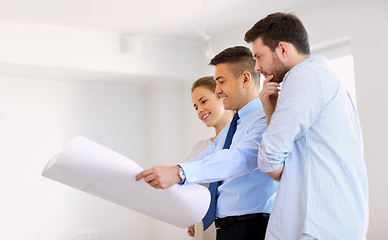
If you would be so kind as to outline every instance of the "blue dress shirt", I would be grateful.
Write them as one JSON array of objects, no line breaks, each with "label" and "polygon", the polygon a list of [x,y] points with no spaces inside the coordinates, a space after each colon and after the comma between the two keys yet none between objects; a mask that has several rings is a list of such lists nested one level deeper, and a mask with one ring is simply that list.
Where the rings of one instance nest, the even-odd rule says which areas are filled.
[{"label": "blue dress shirt", "polygon": [[212,145],[202,152],[194,159],[192,159],[188,162],[180,164],[185,173],[187,183],[206,183],[224,180],[222,185],[218,189],[218,196],[216,213],[217,217],[235,216],[262,212],[263,213],[270,213],[276,193],[278,183],[257,169],[257,158],[258,146],[262,138],[262,134],[266,128],[266,121],[260,100],[258,98],[251,101],[238,111],[240,118],[237,123],[237,129],[234,135],[230,149],[222,149],[225,141],[229,126],[225,127],[219,134]]},{"label": "blue dress shirt", "polygon": [[368,191],[366,170],[363,158],[363,150],[361,130],[358,115],[349,95],[340,82],[337,76],[328,68],[326,59],[322,57],[310,57],[294,67],[285,75],[275,111],[260,143],[258,160],[259,168],[264,172],[271,172],[277,169],[284,163],[284,168],[273,210],[267,229],[266,240],[284,239],[297,240],[305,233],[319,240],[361,240],[365,238],[368,222]]}]

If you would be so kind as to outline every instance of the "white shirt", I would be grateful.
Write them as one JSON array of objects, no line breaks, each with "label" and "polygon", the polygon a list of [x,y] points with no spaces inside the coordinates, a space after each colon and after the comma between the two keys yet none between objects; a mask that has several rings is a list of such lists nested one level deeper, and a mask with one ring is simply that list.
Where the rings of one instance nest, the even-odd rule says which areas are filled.
[{"label": "white shirt", "polygon": [[281,164],[285,164],[266,234],[266,240],[297,240],[305,233],[319,240],[360,240],[365,238],[368,222],[368,191],[366,170],[363,158],[363,148],[361,130],[358,115],[350,97],[335,74],[328,68],[326,59],[322,57],[311,57],[294,67],[285,75],[275,111],[259,147],[258,160],[258,166],[264,172],[270,172],[279,168]]}]

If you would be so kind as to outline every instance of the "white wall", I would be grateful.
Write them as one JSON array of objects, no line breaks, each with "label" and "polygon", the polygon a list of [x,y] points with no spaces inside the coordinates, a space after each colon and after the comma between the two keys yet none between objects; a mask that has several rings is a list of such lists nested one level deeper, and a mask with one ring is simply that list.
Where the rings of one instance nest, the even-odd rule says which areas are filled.
[{"label": "white wall", "polygon": [[[72,83],[56,81],[0,77],[0,104],[1,120],[0,157],[2,164],[0,179],[2,192],[0,208],[0,239],[51,239],[66,240],[71,239],[79,230],[102,230],[107,239],[128,239],[132,236],[143,236],[149,232],[145,228],[149,220],[140,215],[111,204],[103,200],[97,199],[42,177],[41,172],[46,162],[55,154],[60,152],[66,142],[76,135],[85,135],[140,161],[145,161],[144,145],[136,142],[144,143],[146,139],[142,131],[145,127],[145,118],[142,113],[133,119],[133,112],[142,112],[144,107],[144,100],[143,89],[129,86],[121,86],[81,83]],[[105,228],[105,223],[114,222],[109,228]],[[132,228],[131,232],[126,233],[121,229],[127,229]],[[135,223],[134,218],[140,220]],[[139,126],[134,128],[129,125]]]},{"label": "white wall", "polygon": [[[159,164],[174,164],[184,161],[189,146],[199,138],[210,136],[210,132],[196,119],[190,99],[190,88],[191,82],[209,72],[203,61],[205,57],[203,44],[144,36],[121,36],[111,33],[21,25],[0,24],[0,114],[2,118],[0,128],[0,158],[3,164],[0,170],[0,184],[2,191],[0,202],[0,239],[21,240],[33,239],[48,240],[90,239],[85,234],[101,233],[101,240],[148,239],[188,239],[186,231],[73,189],[42,177],[41,173],[46,162],[55,154],[59,153],[70,139],[78,135],[84,135],[133,159],[145,168]],[[191,57],[183,57],[183,53]],[[135,43],[136,49],[131,48]]]},{"label": "white wall", "polygon": [[86,233],[101,233],[101,239],[112,240],[137,239],[187,239],[186,229],[181,229],[132,211],[50,180],[41,176],[44,165],[55,154],[59,153],[70,139],[78,135],[84,135],[121,153],[135,160],[143,167],[149,167],[158,164],[174,164],[185,160],[188,143],[185,136],[187,132],[186,120],[199,122],[192,113],[189,117],[182,115],[189,108],[193,114],[191,102],[188,106],[189,92],[185,83],[173,82],[141,86],[135,86],[131,84],[78,82],[56,80],[19,78],[3,76],[0,80],[0,111],[2,118],[0,128],[0,158],[3,166],[0,170],[0,186],[2,190],[0,201],[0,239],[21,239],[58,240],[81,239],[79,236]]}]

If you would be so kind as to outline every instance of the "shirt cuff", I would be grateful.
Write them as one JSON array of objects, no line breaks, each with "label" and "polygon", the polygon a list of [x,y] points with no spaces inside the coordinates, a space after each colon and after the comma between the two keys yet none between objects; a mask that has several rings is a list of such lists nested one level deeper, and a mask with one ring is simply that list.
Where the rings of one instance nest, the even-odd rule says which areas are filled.
[{"label": "shirt cuff", "polygon": [[201,170],[200,165],[200,161],[190,161],[192,162],[187,162],[179,164],[179,165],[182,169],[184,172],[186,177],[186,181],[182,184],[197,183],[201,180],[201,174],[200,176]]},{"label": "shirt cuff", "polygon": [[257,161],[258,165],[258,168],[264,173],[272,172],[280,168],[282,165],[284,161],[284,158],[278,158],[265,153],[261,148],[261,145],[259,148]]}]

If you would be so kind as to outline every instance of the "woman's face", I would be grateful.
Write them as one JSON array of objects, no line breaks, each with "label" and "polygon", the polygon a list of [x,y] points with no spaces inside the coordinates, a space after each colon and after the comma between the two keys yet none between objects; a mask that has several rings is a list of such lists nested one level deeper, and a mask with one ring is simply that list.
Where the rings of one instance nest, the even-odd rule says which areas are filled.
[{"label": "woman's face", "polygon": [[198,86],[200,87],[195,88],[192,94],[192,101],[193,105],[197,112],[199,119],[204,122],[207,127],[213,127],[217,125],[222,117],[222,115],[225,111],[224,106],[221,99],[215,93],[209,89],[203,86]]}]

